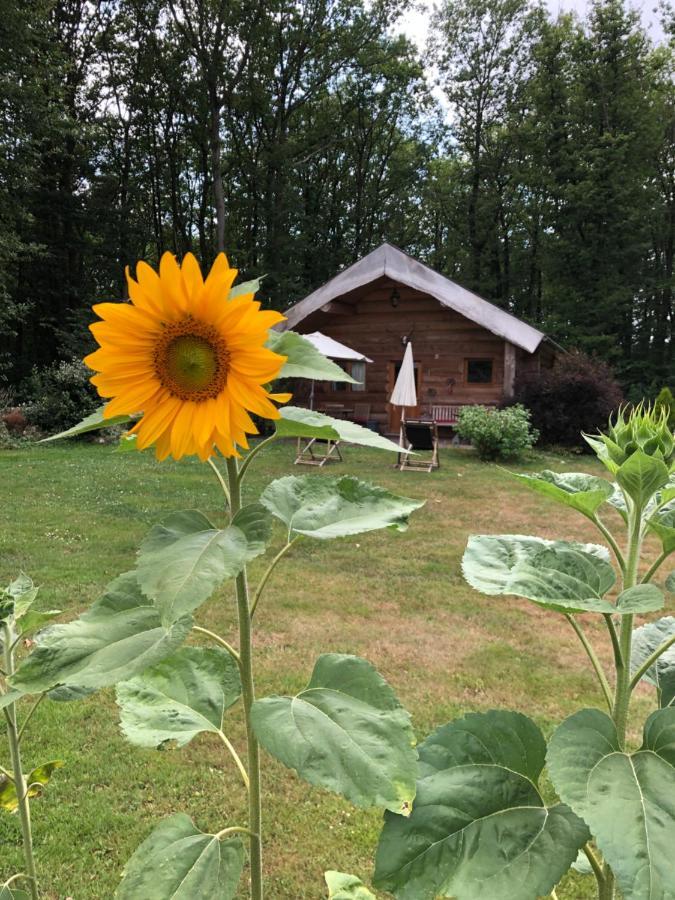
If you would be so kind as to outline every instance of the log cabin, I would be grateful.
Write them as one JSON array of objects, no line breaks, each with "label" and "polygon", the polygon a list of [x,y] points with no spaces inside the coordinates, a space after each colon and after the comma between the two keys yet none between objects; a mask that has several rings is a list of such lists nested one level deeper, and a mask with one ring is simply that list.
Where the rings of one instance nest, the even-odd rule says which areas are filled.
[{"label": "log cabin", "polygon": [[[406,410],[407,418],[433,418],[441,425],[453,426],[460,407],[469,404],[497,405],[511,397],[517,379],[533,375],[554,363],[556,349],[544,333],[464,288],[386,242],[285,311],[287,319],[282,327],[306,334],[318,331],[370,357],[372,363],[356,362],[344,366],[360,384],[316,383],[314,407],[334,414],[342,408],[350,419],[365,420],[382,432],[395,434],[399,429],[400,409],[388,403],[407,343],[413,342],[418,407]],[[309,397],[296,393],[296,403],[304,405]]]}]

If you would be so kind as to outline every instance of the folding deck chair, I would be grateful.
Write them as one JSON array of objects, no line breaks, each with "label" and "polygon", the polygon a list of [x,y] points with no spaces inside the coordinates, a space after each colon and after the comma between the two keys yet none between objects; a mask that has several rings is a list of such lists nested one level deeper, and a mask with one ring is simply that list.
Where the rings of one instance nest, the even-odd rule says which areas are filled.
[{"label": "folding deck chair", "polygon": [[297,445],[297,453],[293,464],[312,465],[322,467],[327,463],[333,461],[343,461],[339,448],[340,440],[334,441],[329,439],[317,438],[313,438],[306,442],[304,438],[298,438]]},{"label": "folding deck chair", "polygon": [[411,469],[424,470],[429,473],[434,469],[440,467],[438,448],[439,444],[437,426],[434,421],[416,420],[401,421],[400,445],[407,447],[408,451],[431,453],[431,458],[421,459],[409,454],[399,454],[397,467],[402,471]]}]

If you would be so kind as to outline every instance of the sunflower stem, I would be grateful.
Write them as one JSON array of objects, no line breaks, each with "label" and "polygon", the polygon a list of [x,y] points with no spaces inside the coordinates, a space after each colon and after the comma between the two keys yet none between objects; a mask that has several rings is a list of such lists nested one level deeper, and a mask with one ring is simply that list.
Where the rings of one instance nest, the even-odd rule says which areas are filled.
[{"label": "sunflower stem", "polygon": [[230,493],[227,484],[224,479],[219,469],[210,456],[207,461],[213,470],[220,484],[222,490],[225,496],[228,508],[231,505],[230,500]]},{"label": "sunflower stem", "polygon": [[[25,864],[30,886],[30,893],[32,900],[38,900],[39,895],[36,869],[33,850],[33,846],[28,789],[23,773],[16,714],[16,704],[12,703],[3,709],[7,725],[7,733],[14,783],[17,797],[19,817],[21,825],[23,847]],[[8,621],[2,623],[4,651],[4,667],[10,677],[14,672],[14,656],[12,646],[16,636],[13,627]]]},{"label": "sunflower stem", "polygon": [[[249,799],[250,860],[251,900],[263,900],[262,844],[261,833],[262,817],[259,748],[251,723],[251,710],[255,697],[252,658],[252,633],[248,586],[245,567],[236,578],[236,589],[239,629],[239,651],[241,666],[242,696],[245,716],[248,756]],[[238,465],[236,457],[229,457],[227,461],[227,468],[230,497],[230,510],[233,518],[241,508],[241,490]]]},{"label": "sunflower stem", "polygon": [[250,611],[250,616],[252,620],[263,592],[269,578],[277,565],[294,544],[302,535],[297,535],[287,543],[284,546],[274,558],[263,575],[254,593]]},{"label": "sunflower stem", "polygon": [[252,461],[258,453],[278,439],[277,434],[276,433],[262,440],[251,449],[244,460],[239,470],[238,479],[240,485],[243,481],[246,473]]}]

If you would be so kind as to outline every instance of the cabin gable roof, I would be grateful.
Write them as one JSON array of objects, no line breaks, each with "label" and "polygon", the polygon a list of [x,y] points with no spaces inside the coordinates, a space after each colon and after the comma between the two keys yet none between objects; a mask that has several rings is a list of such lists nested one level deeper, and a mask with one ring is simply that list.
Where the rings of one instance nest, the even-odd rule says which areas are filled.
[{"label": "cabin gable roof", "polygon": [[286,311],[287,320],[284,327],[292,328],[304,319],[330,302],[383,276],[433,297],[446,307],[455,311],[500,337],[530,353],[534,353],[546,335],[540,331],[440,274],[388,243],[384,243],[361,259],[344,270]]}]

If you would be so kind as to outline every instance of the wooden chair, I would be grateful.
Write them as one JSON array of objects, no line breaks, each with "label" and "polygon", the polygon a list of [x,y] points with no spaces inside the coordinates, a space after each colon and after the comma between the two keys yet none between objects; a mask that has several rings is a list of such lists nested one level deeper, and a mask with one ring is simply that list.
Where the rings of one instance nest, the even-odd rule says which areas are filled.
[{"label": "wooden chair", "polygon": [[401,423],[400,443],[410,451],[417,453],[431,453],[431,458],[421,459],[410,454],[399,454],[398,467],[401,471],[411,469],[424,470],[429,473],[434,469],[440,467],[438,430],[435,421],[415,420],[408,420]]},{"label": "wooden chair", "polygon": [[293,464],[310,465],[322,467],[327,463],[333,461],[343,461],[339,447],[340,441],[336,441],[320,438],[312,438],[307,443],[304,439],[298,437],[296,457]]}]

